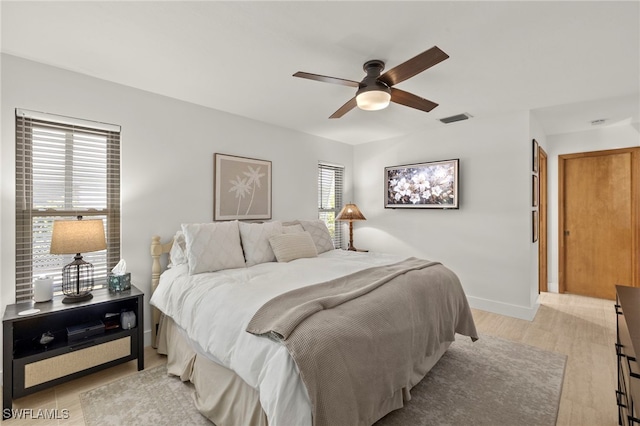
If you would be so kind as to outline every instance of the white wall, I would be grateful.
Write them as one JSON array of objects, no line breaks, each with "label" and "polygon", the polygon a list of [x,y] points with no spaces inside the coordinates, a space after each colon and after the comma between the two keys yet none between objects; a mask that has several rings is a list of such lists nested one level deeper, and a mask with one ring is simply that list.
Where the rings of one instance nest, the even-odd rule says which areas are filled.
[{"label": "white wall", "polygon": [[[368,220],[354,224],[354,243],[356,247],[378,251],[390,251],[440,261],[458,274],[471,305],[477,308],[531,320],[537,309],[537,271],[532,262],[537,260],[537,244],[531,243],[531,133],[529,112],[523,112],[482,119],[476,118],[424,131],[410,136],[356,146],[354,153],[354,200]],[[460,210],[384,209],[384,167],[411,163],[449,159],[460,158]]]},{"label": "white wall", "polygon": [[272,161],[272,179],[273,219],[317,218],[317,162],[323,161],[346,166],[345,177],[346,198],[351,198],[352,146],[269,125],[229,114],[3,54],[1,65],[1,119],[2,127],[0,151],[1,188],[0,231],[2,236],[0,272],[2,312],[7,304],[15,301],[14,275],[15,271],[15,107],[121,125],[122,256],[127,262],[134,284],[146,293],[145,331],[149,330],[150,257],[149,250],[152,235],[158,235],[168,240],[183,222],[209,222],[213,216],[213,154],[217,152],[263,159]]},{"label": "white wall", "polygon": [[558,237],[558,155],[640,146],[640,135],[637,124],[628,124],[606,127],[598,127],[593,130],[559,135],[548,136],[546,149],[548,156],[549,188],[549,247],[550,251],[549,266],[549,291],[558,293],[559,248]]}]

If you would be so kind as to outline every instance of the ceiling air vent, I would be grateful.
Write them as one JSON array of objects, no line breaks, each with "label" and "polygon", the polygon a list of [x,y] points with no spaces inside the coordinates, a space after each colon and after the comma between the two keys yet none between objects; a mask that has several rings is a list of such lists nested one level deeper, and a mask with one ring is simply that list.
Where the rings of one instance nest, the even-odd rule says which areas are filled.
[{"label": "ceiling air vent", "polygon": [[465,120],[473,116],[467,113],[461,113],[463,114],[459,114],[443,118],[440,119],[441,122],[447,124],[459,121]]}]

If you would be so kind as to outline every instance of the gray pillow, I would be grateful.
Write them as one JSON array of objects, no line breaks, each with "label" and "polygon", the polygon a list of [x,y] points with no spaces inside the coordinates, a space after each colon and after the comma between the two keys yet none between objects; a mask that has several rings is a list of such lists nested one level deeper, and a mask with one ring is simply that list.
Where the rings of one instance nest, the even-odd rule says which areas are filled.
[{"label": "gray pillow", "polygon": [[186,249],[190,275],[206,272],[213,272],[219,270],[245,267],[245,262],[241,245],[238,221],[222,222],[196,224],[182,224],[182,230],[185,236],[186,244]]},{"label": "gray pillow", "polygon": [[306,232],[310,234],[315,244],[318,254],[320,254],[334,249],[332,238],[326,225],[323,220],[317,219],[319,220],[300,221],[300,223]]},{"label": "gray pillow", "polygon": [[240,222],[239,227],[243,250],[246,263],[248,267],[258,264],[268,262],[274,262],[276,259],[269,243],[269,238],[274,235],[283,233],[283,228],[281,222],[275,220],[274,222],[254,223],[248,223]]},{"label": "gray pillow", "polygon": [[305,231],[301,224],[295,224],[291,225],[287,225],[282,227],[282,232],[286,234],[291,233],[296,233],[305,232]]}]

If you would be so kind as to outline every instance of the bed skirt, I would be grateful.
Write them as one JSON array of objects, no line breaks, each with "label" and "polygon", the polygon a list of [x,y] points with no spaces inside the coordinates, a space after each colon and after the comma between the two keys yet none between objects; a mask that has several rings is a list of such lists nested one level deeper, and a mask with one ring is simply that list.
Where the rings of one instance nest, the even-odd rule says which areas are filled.
[{"label": "bed skirt", "polygon": [[195,388],[195,404],[200,413],[219,426],[234,425],[268,426],[267,418],[260,404],[258,392],[232,371],[208,359],[194,350],[188,340],[173,320],[162,315],[158,332],[158,353],[167,355],[167,373],[177,376],[183,381],[191,381]]},{"label": "bed skirt", "polygon": [[[260,403],[258,391],[250,386],[233,371],[220,365],[194,350],[189,340],[171,318],[161,315],[158,331],[157,342],[157,352],[167,356],[167,370],[169,374],[177,376],[183,381],[191,381],[195,388],[195,404],[200,413],[219,426],[231,425],[268,426],[267,417]],[[419,382],[438,361],[450,346],[450,342],[443,342],[435,353],[428,357],[423,364],[414,368],[415,383]],[[387,411],[391,411],[405,404],[402,404],[411,399],[409,389],[403,389],[386,402],[388,406]]]}]

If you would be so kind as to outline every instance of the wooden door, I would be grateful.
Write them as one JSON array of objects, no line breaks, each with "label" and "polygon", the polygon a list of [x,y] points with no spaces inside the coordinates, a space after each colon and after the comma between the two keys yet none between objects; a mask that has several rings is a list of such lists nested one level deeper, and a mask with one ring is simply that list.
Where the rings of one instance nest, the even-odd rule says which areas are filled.
[{"label": "wooden door", "polygon": [[615,284],[638,286],[638,271],[640,267],[640,257],[638,253],[638,188],[638,162],[640,147],[559,156],[559,287],[560,291],[600,298],[615,299]]},{"label": "wooden door", "polygon": [[539,229],[538,252],[538,266],[539,292],[548,292],[548,239],[547,235],[548,225],[548,219],[547,210],[548,202],[547,198],[548,194],[547,189],[547,153],[541,148],[539,148],[539,207]]}]

